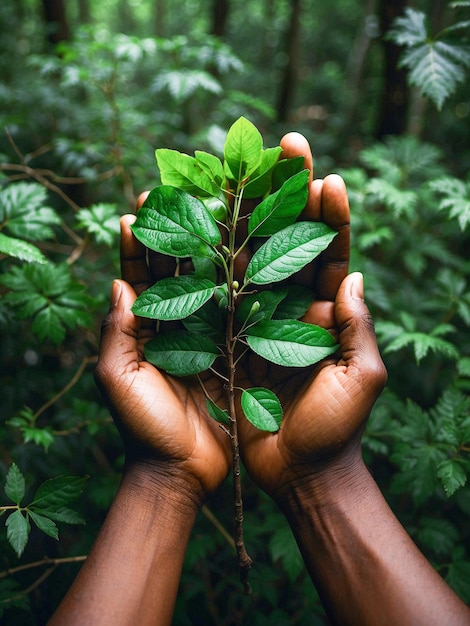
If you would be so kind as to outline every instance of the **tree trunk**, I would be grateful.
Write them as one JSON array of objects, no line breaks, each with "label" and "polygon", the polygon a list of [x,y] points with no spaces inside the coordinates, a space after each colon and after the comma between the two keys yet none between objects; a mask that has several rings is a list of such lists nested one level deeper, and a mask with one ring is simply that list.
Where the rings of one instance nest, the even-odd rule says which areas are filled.
[{"label": "tree trunk", "polygon": [[383,38],[390,29],[393,21],[397,17],[403,15],[408,0],[381,0],[378,7],[381,30],[384,62],[384,77],[382,103],[380,109],[380,116],[377,128],[377,138],[382,138],[387,135],[404,133],[407,126],[409,91],[406,79],[407,71],[398,67],[398,62],[402,49],[394,43]]},{"label": "tree trunk", "polygon": [[229,0],[213,0],[212,7],[212,21],[211,34],[221,38],[225,38],[226,27],[230,6]]},{"label": "tree trunk", "polygon": [[69,30],[67,21],[65,8],[63,0],[42,0],[46,28],[47,30],[47,38],[50,44],[54,46],[61,41],[65,41],[69,39]]},{"label": "tree trunk", "polygon": [[165,37],[166,33],[166,5],[165,0],[155,0],[155,35],[161,38]]},{"label": "tree trunk", "polygon": [[91,21],[90,9],[88,0],[78,0],[78,8],[79,20],[80,24],[89,24]]},{"label": "tree trunk", "polygon": [[297,76],[298,58],[298,45],[300,29],[301,5],[301,0],[291,0],[291,11],[290,22],[285,36],[286,46],[285,50],[287,59],[282,78],[281,83],[276,110],[277,110],[277,119],[281,122],[287,121],[294,94],[296,80]]}]

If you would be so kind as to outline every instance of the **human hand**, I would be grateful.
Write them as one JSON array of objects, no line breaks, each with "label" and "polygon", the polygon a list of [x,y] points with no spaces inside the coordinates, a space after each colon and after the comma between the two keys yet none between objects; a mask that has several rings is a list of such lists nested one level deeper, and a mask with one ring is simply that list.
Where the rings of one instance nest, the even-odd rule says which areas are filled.
[{"label": "human hand", "polygon": [[[193,498],[201,502],[218,487],[230,470],[228,437],[207,414],[204,395],[197,381],[190,379],[176,379],[158,370],[143,359],[143,345],[156,331],[151,321],[138,318],[130,311],[137,294],[171,271],[162,258],[152,258],[151,268],[146,263],[146,249],[134,237],[130,229],[134,216],[128,215],[121,218],[121,263],[123,280],[116,280],[113,284],[110,310],[103,324],[99,358],[95,376],[98,385],[112,413],[125,445],[127,462],[145,465],[164,480],[177,480],[188,485]],[[205,382],[206,389],[216,398],[222,394],[218,380],[209,377]]]},{"label": "human hand", "polygon": [[[284,409],[284,416],[280,431],[276,434],[259,431],[240,416],[239,425],[243,460],[252,478],[268,493],[279,501],[293,484],[322,474],[333,468],[344,467],[347,471],[360,456],[360,438],[369,413],[385,382],[386,373],[377,348],[371,319],[363,299],[362,275],[358,274],[347,276],[349,255],[349,209],[346,189],[340,177],[333,175],[321,180],[310,181],[309,198],[302,219],[321,220],[340,232],[327,250],[300,274],[291,278],[313,288],[316,298],[303,320],[322,326],[337,336],[340,346],[337,354],[315,366],[300,370],[277,367],[253,357],[246,361],[244,371],[240,372],[240,385],[270,387],[279,397]],[[285,156],[306,155],[306,166],[312,168],[312,158],[306,139],[292,132],[282,140]]]}]

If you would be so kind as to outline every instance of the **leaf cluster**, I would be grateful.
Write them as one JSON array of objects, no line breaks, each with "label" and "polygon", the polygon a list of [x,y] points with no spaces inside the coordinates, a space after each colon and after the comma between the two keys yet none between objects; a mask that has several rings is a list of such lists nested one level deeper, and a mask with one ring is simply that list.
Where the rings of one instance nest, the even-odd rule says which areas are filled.
[{"label": "leaf cluster", "polygon": [[56,477],[45,482],[38,487],[31,502],[26,506],[22,504],[26,491],[25,479],[17,465],[13,463],[10,467],[6,477],[5,488],[5,494],[15,505],[0,506],[0,515],[6,514],[7,539],[19,558],[22,554],[30,536],[32,522],[43,532],[58,541],[58,530],[55,522],[62,522],[70,524],[80,524],[85,522],[67,505],[81,494],[86,478],[82,477],[64,476]]},{"label": "leaf cluster", "polygon": [[[194,157],[167,149],[157,149],[156,156],[163,184],[152,190],[140,210],[132,229],[136,237],[152,251],[179,259],[191,259],[194,268],[192,274],[171,276],[159,280],[137,298],[133,308],[134,314],[164,322],[181,320],[184,328],[160,334],[146,344],[144,353],[150,362],[173,375],[184,376],[200,373],[210,368],[217,372],[215,361],[225,358],[225,371],[234,374],[235,364],[232,360],[237,343],[277,365],[292,367],[308,367],[337,349],[333,337],[324,329],[298,321],[310,304],[312,295],[306,294],[299,301],[299,287],[292,292],[283,283],[318,256],[332,240],[336,233],[323,223],[296,221],[307,202],[308,171],[302,169],[302,159],[291,162],[279,159],[281,148],[264,149],[261,135],[252,123],[242,117],[230,127],[226,137],[223,160],[204,151],[196,151]],[[243,390],[242,407],[247,418],[259,428],[271,431],[278,430],[282,417],[281,405],[270,389]],[[234,278],[235,261],[242,250],[248,247],[254,237],[259,242],[240,282]],[[249,214],[243,213],[243,201],[258,197],[262,199]],[[281,304],[292,312],[293,318],[275,319],[276,308]],[[236,242],[241,223],[246,224],[247,236],[241,243]],[[275,284],[271,291],[259,291],[260,287]],[[236,334],[232,332],[235,316],[239,325]]]}]

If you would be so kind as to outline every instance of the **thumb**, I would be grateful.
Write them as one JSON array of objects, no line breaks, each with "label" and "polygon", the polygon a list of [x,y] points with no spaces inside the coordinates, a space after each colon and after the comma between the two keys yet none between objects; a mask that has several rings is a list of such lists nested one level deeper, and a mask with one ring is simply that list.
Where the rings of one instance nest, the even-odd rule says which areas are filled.
[{"label": "thumb", "polygon": [[131,366],[139,360],[137,340],[140,323],[138,318],[132,313],[131,308],[136,298],[135,292],[127,282],[115,279],[112,284],[110,309],[102,324],[98,363],[95,372],[95,378],[99,387],[106,387],[115,379],[119,378]]},{"label": "thumb", "polygon": [[364,299],[363,277],[361,273],[355,272],[345,277],[338,291],[335,303],[335,316],[337,325],[339,329],[339,339],[341,354],[340,363],[349,367],[354,365],[363,381],[367,380],[369,384],[377,390],[377,396],[383,388],[386,382],[387,376],[386,370],[380,355],[376,339],[373,320]]}]

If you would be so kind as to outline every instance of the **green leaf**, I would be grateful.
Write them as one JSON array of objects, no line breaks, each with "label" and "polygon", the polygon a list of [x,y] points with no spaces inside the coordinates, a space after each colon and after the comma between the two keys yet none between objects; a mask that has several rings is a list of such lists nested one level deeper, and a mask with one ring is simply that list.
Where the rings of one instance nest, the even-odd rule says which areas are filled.
[{"label": "green leaf", "polygon": [[76,512],[69,508],[65,506],[59,506],[56,508],[47,508],[43,509],[39,507],[37,508],[31,505],[30,504],[29,511],[33,510],[36,514],[37,510],[39,510],[43,516],[55,521],[62,522],[70,524],[84,524],[85,522]]},{"label": "green leaf", "polygon": [[77,214],[77,224],[78,228],[83,228],[92,235],[97,243],[112,246],[115,242],[120,232],[120,223],[116,205],[101,203],[93,205],[89,208],[80,210]]},{"label": "green leaf", "polygon": [[262,156],[261,163],[255,172],[251,175],[249,183],[244,188],[243,197],[246,199],[263,197],[271,189],[272,183],[272,175],[282,150],[280,146],[272,148],[268,148],[262,151]]},{"label": "green leaf", "polygon": [[206,406],[209,414],[214,420],[227,426],[229,426],[230,422],[227,410],[223,410],[216,404],[208,398],[206,400]]},{"label": "green leaf", "polygon": [[187,193],[174,187],[166,186],[161,186],[152,190],[137,215],[136,221],[131,227],[136,238],[149,248],[157,252],[181,258],[190,256],[213,257],[215,253],[213,248],[220,243],[221,237],[217,224],[212,216],[201,201]]},{"label": "green leaf", "polygon": [[312,291],[299,285],[289,285],[286,296],[275,310],[273,317],[276,319],[300,319],[308,310],[314,299],[314,295]]},{"label": "green leaf", "polygon": [[227,135],[224,147],[224,155],[225,163],[229,170],[229,173],[236,183],[240,183],[254,173],[260,165],[262,158],[262,139],[261,135],[255,126],[244,117],[240,117],[230,128]]},{"label": "green leaf", "polygon": [[247,331],[247,343],[254,352],[266,359],[276,364],[288,367],[304,367],[313,364],[334,353],[337,348],[335,340],[329,332],[318,326],[294,320],[287,321],[281,320],[262,321]]},{"label": "green leaf", "polygon": [[[174,150],[161,148],[155,151],[156,158],[161,178],[163,185],[174,186],[190,194],[203,197],[210,196],[219,196],[221,186],[222,178],[215,179],[214,173],[209,168],[210,176],[207,172],[207,158],[202,157],[202,161],[183,153]],[[223,176],[223,170],[222,165],[216,157],[211,157],[218,161]],[[209,165],[216,167],[212,159]]]},{"label": "green leaf", "polygon": [[[242,299],[242,301],[236,312],[238,319],[242,322],[247,320],[249,324],[253,324],[265,319],[271,319],[279,304],[287,295],[289,289],[285,288],[284,289],[268,290],[248,295]],[[256,312],[253,312],[253,306],[257,301],[259,305]]]},{"label": "green leaf", "polygon": [[144,350],[146,359],[155,366],[162,369],[168,373],[177,376],[185,376],[194,374],[204,371],[209,368],[220,354],[215,344],[207,337],[186,331],[176,330],[160,334],[146,343]]},{"label": "green leaf", "polygon": [[27,543],[30,532],[30,525],[28,521],[24,516],[20,510],[16,510],[8,516],[5,523],[7,527],[7,538],[10,544],[19,558],[21,556]]},{"label": "green leaf", "polygon": [[41,509],[43,514],[47,511],[53,511],[74,500],[82,493],[87,477],[67,476],[59,476],[48,480],[41,484],[37,490],[30,508],[37,510]]},{"label": "green leaf", "polygon": [[276,233],[266,241],[253,256],[248,265],[245,276],[245,281],[257,284],[268,284],[283,280],[301,269],[319,255],[322,251],[326,249],[337,233],[323,223],[315,222],[297,222]]},{"label": "green leaf", "polygon": [[223,165],[219,158],[209,153],[202,151],[195,151],[195,158],[197,163],[206,176],[208,177],[213,189],[218,191],[212,195],[216,196],[220,195],[221,189],[223,192],[223,184],[225,179]]},{"label": "green leaf", "polygon": [[182,319],[192,314],[205,304],[212,296],[216,288],[215,284],[208,280],[187,275],[183,276],[164,278],[142,293],[135,301],[132,307],[134,314],[143,317],[162,320],[177,320]]},{"label": "green leaf", "polygon": [[19,505],[24,496],[25,492],[25,480],[23,475],[16,464],[14,462],[10,467],[7,474],[5,486],[5,492],[8,498],[14,502]]},{"label": "green leaf", "polygon": [[46,258],[40,250],[34,245],[17,238],[10,237],[0,232],[0,253],[28,262],[44,263],[46,262]]},{"label": "green leaf", "polygon": [[307,185],[309,174],[308,170],[304,170],[294,176],[284,183],[280,190],[267,197],[255,208],[248,221],[248,230],[249,234],[259,236],[269,236],[294,223],[297,218],[305,207],[308,195],[308,189]]},{"label": "green leaf", "polygon": [[459,459],[449,459],[439,464],[437,474],[441,481],[445,492],[448,497],[452,496],[459,488],[464,486],[467,480],[467,475]]},{"label": "green leaf", "polygon": [[46,191],[44,187],[36,183],[29,183],[19,182],[8,186],[0,191],[0,224],[4,224],[9,233],[16,237],[33,241],[41,241],[53,237],[54,232],[51,226],[60,224],[61,220],[54,210],[43,205],[46,200]]},{"label": "green leaf", "polygon": [[464,231],[470,222],[470,182],[465,182],[453,177],[442,177],[430,182],[430,188],[439,193],[442,197],[439,203],[439,209],[448,212],[449,218],[458,220],[461,230]]},{"label": "green leaf", "polygon": [[38,514],[31,510],[27,511],[29,516],[40,530],[49,536],[57,540],[58,540],[58,530],[56,525],[53,521],[46,517]]},{"label": "green leaf", "polygon": [[276,395],[270,390],[263,388],[252,388],[243,391],[241,398],[241,404],[245,417],[256,427],[261,430],[269,432],[277,432],[280,427],[283,413],[280,402]]},{"label": "green leaf", "polygon": [[304,164],[305,160],[303,156],[300,156],[278,161],[273,171],[272,178],[272,187],[273,191],[278,191],[288,179],[305,169]]},{"label": "green leaf", "polygon": [[188,331],[206,336],[217,344],[225,344],[225,334],[224,317],[220,309],[213,299],[210,299],[200,308],[181,322]]}]

